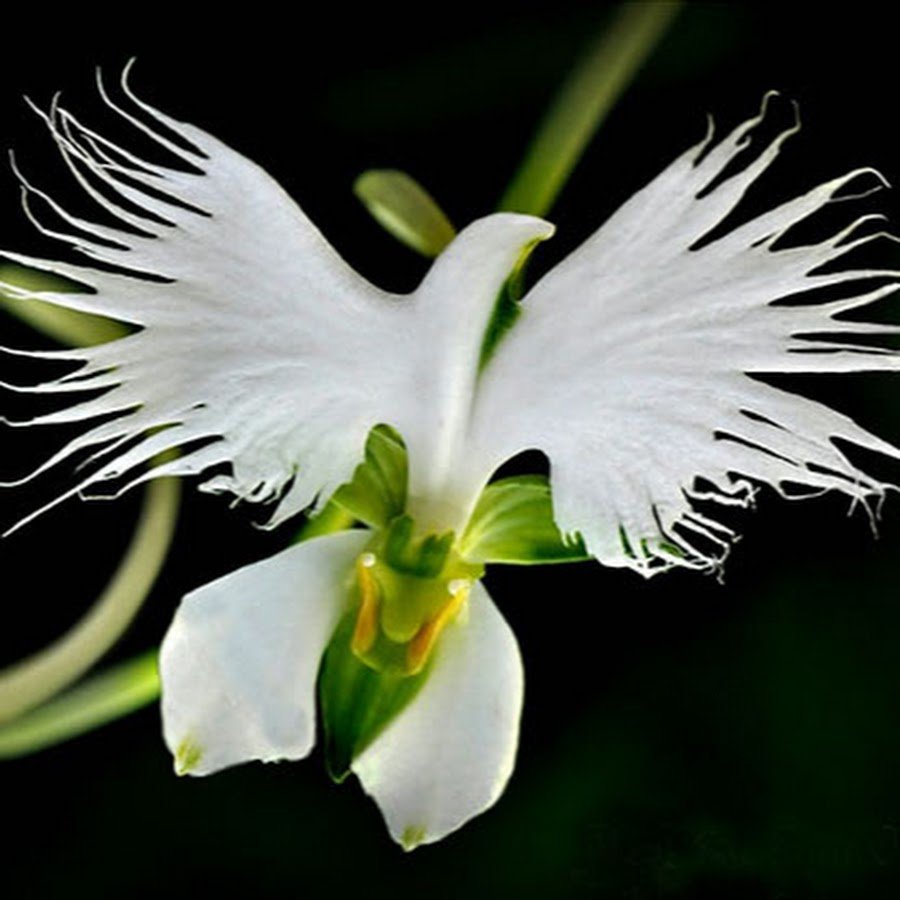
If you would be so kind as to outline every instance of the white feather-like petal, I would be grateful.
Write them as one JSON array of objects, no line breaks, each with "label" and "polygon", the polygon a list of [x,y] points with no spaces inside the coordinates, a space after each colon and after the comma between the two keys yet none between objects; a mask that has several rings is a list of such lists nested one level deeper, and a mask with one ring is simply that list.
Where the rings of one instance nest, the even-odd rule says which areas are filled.
[{"label": "white feather-like petal", "polygon": [[[761,112],[709,150],[709,139],[685,153],[627,203],[583,245],[548,274],[526,296],[518,324],[497,351],[482,379],[471,431],[473,456],[494,465],[524,449],[538,448],[549,456],[556,519],[563,531],[580,531],[593,555],[607,565],[632,567],[646,575],[675,564],[713,569],[727,550],[728,533],[707,516],[697,518],[697,478],[706,481],[702,499],[750,503],[754,483],[765,483],[785,494],[790,483],[813,491],[840,490],[856,501],[879,500],[887,486],[858,468],[837,440],[896,457],[898,450],[822,404],[776,388],[752,376],[782,373],[835,373],[899,369],[900,357],[875,341],[899,333],[896,327],[837,319],[838,314],[857,310],[896,290],[898,273],[879,269],[834,269],[834,260],[877,236],[856,233],[871,217],[860,218],[832,238],[810,245],[775,248],[776,240],[828,203],[846,186],[873,173],[863,168],[820,186],[726,232],[712,234],[770,164],[793,127],[762,148],[754,160],[722,180],[766,112],[768,98]],[[853,295],[837,301],[776,304],[782,298],[841,283]]]}]

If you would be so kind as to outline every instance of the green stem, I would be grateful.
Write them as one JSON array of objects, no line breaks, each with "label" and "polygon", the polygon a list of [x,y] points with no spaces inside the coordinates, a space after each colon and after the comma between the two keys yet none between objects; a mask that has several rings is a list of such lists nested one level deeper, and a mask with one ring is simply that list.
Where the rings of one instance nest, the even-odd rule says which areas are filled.
[{"label": "green stem", "polygon": [[499,204],[499,209],[543,216],[550,209],[593,134],[655,47],[681,6],[680,0],[649,0],[624,4],[612,24],[588,50],[582,61],[570,75],[540,126],[522,164]]},{"label": "green stem", "polygon": [[[39,735],[68,734],[69,725],[52,725],[60,714],[65,722],[99,722],[131,710],[134,694],[130,688],[114,702],[109,694],[123,688],[124,680],[106,674],[31,714],[26,714],[80,678],[124,633],[147,596],[166,557],[175,529],[180,492],[177,480],[158,479],[147,488],[140,517],[130,545],[108,585],[85,616],[70,631],[49,646],[0,672],[0,724],[16,718],[17,722],[0,728],[0,747],[26,747],[21,738],[36,728]],[[128,334],[128,329],[114,321],[65,309],[39,299],[40,293],[77,290],[77,286],[46,273],[10,264],[0,264],[0,307],[64,344],[85,346],[105,342]],[[107,695],[105,719],[96,720],[96,698],[90,687],[103,681]],[[89,699],[95,711],[78,712],[79,698]],[[41,745],[56,738],[44,737]],[[79,730],[94,726],[82,723]]]},{"label": "green stem", "polygon": [[[30,708],[66,686],[60,682],[64,673],[68,683],[85,669],[86,656],[108,646],[119,636],[115,629],[124,627],[129,604],[135,612],[149,588],[155,573],[153,560],[162,563],[174,521],[174,507],[167,511],[164,504],[177,500],[177,481],[162,479],[151,484],[148,494],[156,491],[156,502],[148,501],[134,541],[112,583],[88,616],[56,645],[0,674],[0,711],[15,720],[0,725],[0,759],[13,758],[41,750],[94,729],[147,706],[161,695],[156,661],[158,650],[154,650],[91,677],[80,685],[34,709]],[[317,517],[308,520],[296,539],[303,540],[351,527],[355,519],[335,504],[329,504]],[[164,536],[166,545],[159,542]]]},{"label": "green stem", "polygon": [[0,728],[0,759],[9,759],[25,755],[72,738],[148,705],[159,696],[160,691],[156,660],[158,651],[154,649],[92,678],[41,707]]},{"label": "green stem", "polygon": [[130,546],[106,588],[82,620],[61,638],[32,656],[0,672],[0,722],[5,722],[40,704],[75,681],[97,662],[126,630],[146,597],[166,557],[175,528],[180,489],[176,479],[156,479],[147,489],[139,521]]}]

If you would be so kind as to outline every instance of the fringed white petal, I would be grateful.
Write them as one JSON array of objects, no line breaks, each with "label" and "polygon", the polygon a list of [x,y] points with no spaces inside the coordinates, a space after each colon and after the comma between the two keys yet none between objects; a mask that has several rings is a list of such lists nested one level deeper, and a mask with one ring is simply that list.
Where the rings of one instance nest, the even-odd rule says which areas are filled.
[{"label": "fringed white petal", "polygon": [[[59,462],[88,448],[104,450],[127,447],[127,453],[113,452],[72,490],[85,492],[106,479],[129,476],[157,453],[180,447],[181,457],[166,467],[171,474],[188,474],[228,462],[231,470],[208,481],[207,488],[258,501],[283,500],[272,516],[276,522],[347,480],[358,460],[369,428],[392,417],[394,367],[392,354],[374,351],[390,343],[400,301],[375,289],[346,266],[294,203],[261,169],[200,129],[176,121],[134,99],[123,80],[125,91],[151,124],[115,105],[103,89],[107,105],[194,171],[146,161],[85,127],[55,101],[43,118],[67,166],[91,198],[122,226],[101,226],[71,214],[20,175],[26,208],[39,229],[104,265],[103,270],[4,252],[8,259],[71,279],[90,289],[81,293],[27,292],[2,284],[13,296],[30,297],[132,323],[141,330],[121,340],[63,355],[79,367],[39,390],[82,393],[80,401],[33,420],[29,424],[87,421],[114,414],[72,441],[52,462]],[[62,221],[72,233],[40,224],[36,210]]]},{"label": "fringed white petal", "polygon": [[[390,347],[397,299],[379,292],[347,267],[298,208],[262,170],[209,135],[139,103],[152,126],[114,105],[104,90],[106,103],[196,172],[145,161],[86,128],[55,102],[44,118],[66,164],[91,197],[124,226],[119,230],[74,217],[21,177],[28,210],[42,201],[77,234],[37,227],[114,270],[90,268],[5,253],[6,258],[69,278],[91,289],[89,293],[9,292],[132,323],[142,330],[122,340],[65,355],[80,367],[41,389],[106,391],[34,420],[31,424],[83,421],[110,414],[119,415],[82,434],[53,459],[56,463],[89,447],[130,446],[128,454],[116,453],[74,489],[83,491],[107,479],[124,476],[159,452],[181,447],[180,461],[166,467],[171,474],[189,474],[226,461],[232,469],[206,485],[248,499],[271,502],[292,489],[272,518],[280,520],[346,480],[357,463],[369,428],[391,415],[391,354],[373,349]],[[161,133],[164,127],[186,143],[185,147]],[[212,454],[204,445],[210,442],[223,444]]]},{"label": "fringed white petal", "polygon": [[[524,216],[498,215],[469,227],[453,243],[414,295],[400,298],[377,290],[348,267],[280,187],[256,165],[196,127],[175,120],[135,98],[123,76],[122,89],[134,111],[117,104],[99,81],[101,97],[112,111],[175,159],[176,167],[144,159],[84,125],[55,100],[47,112],[39,111],[69,170],[84,190],[120,227],[96,224],[67,210],[29,181],[16,164],[26,211],[38,229],[102,265],[96,268],[2,252],[7,259],[59,275],[87,287],[82,293],[29,292],[0,282],[1,291],[131,323],[140,330],[124,339],[60,356],[78,368],[37,390],[65,394],[71,404],[22,424],[50,424],[101,419],[36,471],[93,449],[95,464],[77,485],[34,515],[75,493],[87,494],[102,481],[122,479],[125,488],[145,478],[143,466],[165,451],[179,449],[178,459],[165,465],[167,474],[197,474],[217,465],[226,471],[210,475],[200,487],[255,502],[278,502],[267,524],[275,525],[319,499],[320,503],[353,474],[370,428],[383,422],[398,428],[410,448],[412,482],[426,492],[443,487],[465,422],[476,377],[478,351],[495,296],[523,246],[553,229],[544,222]],[[45,225],[37,210],[61,225]]]},{"label": "fringed white petal", "polygon": [[[541,449],[550,459],[555,515],[563,532],[580,531],[593,555],[607,565],[632,567],[645,575],[673,565],[714,569],[726,552],[734,534],[694,506],[698,499],[747,504],[758,482],[785,493],[792,484],[813,492],[840,490],[856,501],[879,500],[887,486],[858,468],[837,441],[896,457],[899,451],[823,405],[773,387],[751,376],[782,373],[839,373],[900,369],[898,354],[877,341],[900,332],[899,328],[841,319],[897,289],[897,271],[822,267],[880,234],[855,235],[873,216],[864,216],[832,238],[813,245],[774,247],[789,229],[825,206],[848,184],[876,174],[862,169],[820,186],[726,232],[713,234],[796,128],[784,132],[729,178],[753,128],[764,118],[769,97],[760,113],[711,148],[709,138],[683,155],[627,203],[581,247],[549,273],[525,297],[521,318],[484,372],[472,428],[473,456],[498,462],[527,448]],[[825,300],[812,295],[786,305],[775,302],[822,286],[844,285],[843,299]]]},{"label": "fringed white petal", "polygon": [[321,657],[349,601],[354,560],[368,541],[368,532],[350,531],[302,542],[262,562],[245,567],[186,595],[162,644],[160,660],[164,736],[180,772],[201,776],[249,760],[273,761],[305,757],[315,741],[316,679]]},{"label": "fringed white petal", "polygon": [[468,612],[448,627],[439,644],[431,672],[416,698],[351,765],[364,787],[380,806],[392,837],[407,849],[439,840],[494,804],[501,794],[513,770],[517,746],[524,684],[521,660],[515,636],[479,582],[473,587],[468,603]]}]

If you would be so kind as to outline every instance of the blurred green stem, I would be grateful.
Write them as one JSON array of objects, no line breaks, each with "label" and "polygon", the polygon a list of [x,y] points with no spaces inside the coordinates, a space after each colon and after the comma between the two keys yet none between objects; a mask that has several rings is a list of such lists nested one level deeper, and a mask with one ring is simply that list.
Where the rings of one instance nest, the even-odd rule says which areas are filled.
[{"label": "blurred green stem", "polygon": [[9,759],[25,755],[72,738],[141,708],[159,697],[159,679],[157,669],[157,650],[154,649],[90,679],[41,707],[0,728],[0,759]]},{"label": "blurred green stem", "polygon": [[145,599],[164,561],[174,532],[180,489],[176,479],[157,479],[148,486],[138,524],[130,546],[106,588],[82,620],[58,640],[37,653],[0,672],[0,722],[5,722],[40,704],[79,678],[121,637]]},{"label": "blurred green stem", "polygon": [[109,319],[64,308],[42,300],[32,294],[77,291],[78,286],[50,274],[8,263],[0,263],[0,307],[38,331],[62,343],[72,346],[91,346],[107,342],[126,335],[130,332],[124,325]]},{"label": "blurred green stem", "polygon": [[587,51],[581,62],[572,72],[542,122],[518,171],[500,202],[498,209],[542,216],[550,209],[591,137],[657,44],[681,7],[681,0],[648,0],[624,4],[611,25]]},{"label": "blurred green stem", "polygon": [[[143,507],[130,545],[108,585],[85,616],[74,627],[53,644],[0,672],[0,724],[22,716],[15,724],[0,730],[4,734],[25,734],[33,721],[40,721],[39,734],[51,733],[56,704],[50,704],[31,716],[26,713],[66,688],[97,662],[124,633],[147,596],[164,561],[175,529],[181,487],[175,479],[157,479],[146,490]],[[49,274],[10,264],[0,264],[0,307],[54,339],[69,345],[93,345],[124,336],[129,330],[117,322],[64,309],[39,299],[40,294],[77,290],[77,286]],[[64,720],[72,721],[78,702],[76,696],[95,697],[90,688],[94,681],[85,686],[85,693],[74,692],[59,700]]]}]

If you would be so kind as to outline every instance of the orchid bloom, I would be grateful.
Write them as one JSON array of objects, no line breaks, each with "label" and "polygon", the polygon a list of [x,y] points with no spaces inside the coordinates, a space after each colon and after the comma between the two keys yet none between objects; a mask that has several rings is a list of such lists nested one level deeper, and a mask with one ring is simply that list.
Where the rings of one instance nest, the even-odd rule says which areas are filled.
[{"label": "orchid bloom", "polygon": [[[72,176],[120,228],[77,217],[18,173],[26,212],[40,231],[103,265],[98,268],[4,252],[5,258],[84,286],[76,292],[31,292],[5,284],[6,292],[134,325],[130,335],[89,349],[14,353],[71,364],[66,375],[25,389],[73,397],[71,404],[22,424],[92,423],[33,474],[77,457],[85,474],[50,505],[114,479],[120,492],[158,476],[200,476],[202,489],[269,506],[269,528],[334,499],[363,526],[310,539],[198,589],[184,598],[160,652],[164,733],[179,771],[202,776],[245,761],[300,760],[314,747],[318,683],[330,768],[337,779],[352,771],[381,808],[392,836],[407,847],[438,840],[496,801],[513,769],[524,689],[517,642],[480,581],[487,562],[528,563],[590,558],[647,575],[676,566],[717,571],[735,535],[716,515],[717,506],[747,506],[763,484],[786,496],[837,490],[869,508],[888,488],[856,466],[842,448],[852,445],[897,458],[898,450],[824,405],[762,381],[757,375],[895,370],[899,357],[876,342],[898,329],[847,318],[897,288],[895,271],[827,266],[875,237],[865,215],[819,244],[790,243],[790,230],[873,170],[855,170],[733,227],[721,226],[797,126],[753,152],[746,151],[769,106],[716,143],[711,129],[525,294],[513,327],[499,335],[495,314],[503,286],[536,244],[552,236],[553,225],[528,215],[497,213],[473,222],[454,239],[411,295],[384,293],[348,267],[297,206],[262,169],[208,134],[138,100],[123,77],[124,103],[98,87],[108,108],[157,145],[167,164],[144,159],[86,126],[56,102],[42,116]],[[547,455],[551,475],[490,481],[500,464],[531,448]],[[37,218],[36,205],[72,230],[58,231]],[[839,298],[815,293],[842,284]]]}]

